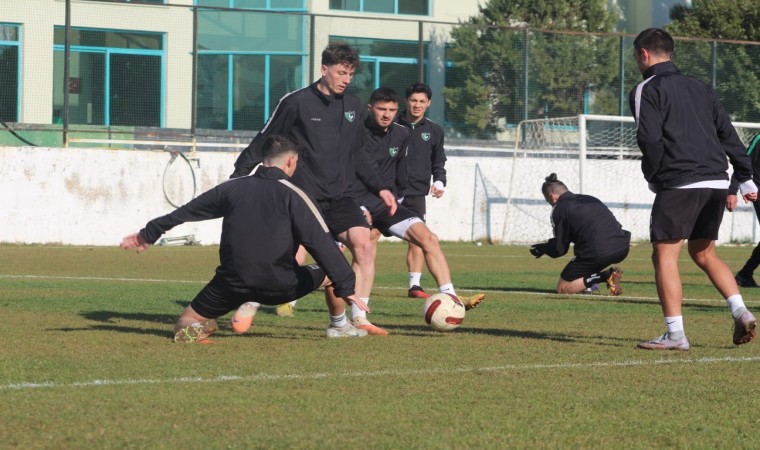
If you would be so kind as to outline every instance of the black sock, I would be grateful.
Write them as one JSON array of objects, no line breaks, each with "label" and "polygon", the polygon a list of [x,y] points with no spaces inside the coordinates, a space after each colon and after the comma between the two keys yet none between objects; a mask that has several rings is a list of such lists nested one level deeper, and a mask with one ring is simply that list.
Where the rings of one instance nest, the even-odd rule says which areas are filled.
[{"label": "black sock", "polygon": [[584,278],[584,284],[587,288],[593,286],[591,285],[597,284],[603,279],[600,273],[595,273],[597,274],[592,274],[587,277]]}]

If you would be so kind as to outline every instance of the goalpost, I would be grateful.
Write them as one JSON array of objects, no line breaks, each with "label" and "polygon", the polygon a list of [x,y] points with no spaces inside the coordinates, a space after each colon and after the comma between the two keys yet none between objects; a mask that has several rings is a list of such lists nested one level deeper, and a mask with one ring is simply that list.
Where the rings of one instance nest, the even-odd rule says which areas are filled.
[{"label": "goalpost", "polygon": [[[526,244],[543,241],[552,236],[550,217],[551,207],[546,203],[541,193],[541,186],[546,176],[553,172],[574,192],[592,195],[603,201],[612,211],[625,228],[632,232],[633,240],[649,241],[649,215],[654,196],[649,190],[640,170],[641,154],[636,142],[636,126],[632,118],[624,116],[579,115],[571,117],[528,120],[518,123],[509,171],[509,183],[499,191],[492,188],[499,180],[492,180],[481,170],[476,178],[475,209],[473,225],[473,239],[506,244]],[[740,202],[738,210],[724,216],[719,242],[755,242],[759,236],[753,208]],[[735,122],[734,126],[745,145],[760,131],[760,123]],[[478,178],[483,187],[477,190]]]}]

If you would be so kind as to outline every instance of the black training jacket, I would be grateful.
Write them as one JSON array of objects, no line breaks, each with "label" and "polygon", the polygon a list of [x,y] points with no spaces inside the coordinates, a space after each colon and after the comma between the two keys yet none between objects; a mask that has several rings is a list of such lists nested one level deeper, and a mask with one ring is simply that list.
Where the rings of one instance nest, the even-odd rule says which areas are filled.
[{"label": "black training jacket", "polygon": [[546,254],[554,258],[565,255],[571,243],[574,243],[574,253],[578,258],[591,260],[616,254],[630,245],[630,232],[623,229],[610,210],[598,199],[592,196],[572,193],[568,191],[561,195],[552,210],[551,218],[554,236],[546,245]]},{"label": "black training jacket", "polygon": [[407,157],[408,179],[407,186],[401,195],[418,195],[425,196],[429,194],[432,174],[432,181],[441,181],[445,186],[447,181],[446,176],[445,163],[447,159],[445,154],[443,129],[436,123],[425,117],[415,124],[405,121],[402,113],[396,121],[410,130],[410,149]]},{"label": "black training jacket", "polygon": [[231,179],[248,175],[261,160],[261,147],[268,136],[278,134],[289,138],[303,148],[296,171],[292,178],[293,183],[303,189],[319,202],[336,199],[344,195],[354,175],[355,170],[360,171],[376,193],[385,186],[379,186],[379,179],[363,160],[356,160],[356,154],[360,148],[361,118],[362,106],[358,98],[348,93],[336,96],[325,96],[317,87],[318,82],[283,96],[265,125],[244,151],[238,156]]},{"label": "black training jacket", "polygon": [[139,233],[149,243],[155,243],[163,233],[180,224],[223,217],[219,254],[220,263],[215,272],[233,289],[253,289],[268,295],[279,295],[293,291],[297,285],[295,270],[297,263],[294,257],[299,244],[303,245],[323,269],[333,283],[336,295],[346,296],[354,293],[355,276],[353,271],[337,247],[315,205],[304,192],[289,182],[284,172],[278,168],[260,167],[254,175],[229,180],[202,194],[173,212],[149,222]]},{"label": "black training jacket", "polygon": [[[406,162],[409,143],[409,133],[406,128],[396,123],[391,123],[387,130],[380,129],[369,117],[364,122],[362,134],[362,151],[368,159],[368,163],[373,167],[375,173],[379,174],[382,184],[390,187],[391,192],[397,193],[396,189],[403,189],[406,184]],[[381,200],[364,181],[362,174],[358,173],[351,187],[351,194],[359,204],[365,206],[372,212],[380,208],[386,208]]]},{"label": "black training jacket", "polygon": [[728,157],[740,182],[750,179],[751,175],[750,161],[728,115],[720,103],[713,89],[695,77],[684,75],[671,61],[655,64],[643,74],[644,79],[629,95],[630,108],[637,123],[637,143],[642,152],[642,171],[646,180],[657,190],[668,189],[691,183],[710,180],[727,180]]}]

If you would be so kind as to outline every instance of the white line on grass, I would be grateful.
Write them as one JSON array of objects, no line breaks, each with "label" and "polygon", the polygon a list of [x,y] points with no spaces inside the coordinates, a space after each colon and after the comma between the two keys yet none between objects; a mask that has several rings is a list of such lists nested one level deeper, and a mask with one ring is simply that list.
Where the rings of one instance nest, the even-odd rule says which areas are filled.
[{"label": "white line on grass", "polygon": [[216,383],[232,381],[245,381],[249,382],[270,381],[294,381],[345,378],[359,378],[393,376],[399,377],[456,374],[479,372],[502,372],[524,370],[564,369],[614,367],[648,366],[664,364],[697,364],[753,362],[760,361],[759,357],[708,357],[693,359],[673,359],[648,361],[638,360],[602,362],[577,363],[537,364],[520,364],[484,367],[428,369],[422,370],[386,370],[370,372],[328,373],[298,374],[268,374],[264,373],[246,376],[221,376],[209,378],[194,377],[162,379],[93,380],[89,381],[68,383],[44,382],[37,383],[29,382],[0,385],[0,390],[26,390],[44,388],[69,388],[111,386],[193,383]]},{"label": "white line on grass", "polygon": [[[204,284],[209,281],[170,279],[131,278],[113,277],[60,276],[48,275],[22,275],[0,274],[0,279],[38,279],[61,280],[92,281],[140,282],[151,283],[171,283],[194,284]],[[555,295],[552,293],[544,292],[509,290],[509,291],[494,289],[458,289],[463,292],[478,292],[496,294],[496,293],[512,295],[535,296]],[[603,298],[656,301],[659,299],[652,297],[638,297],[630,296],[614,297],[609,295],[599,294],[588,295],[586,294],[563,294],[564,297],[599,298]],[[374,286],[374,290],[399,290],[404,288],[399,287],[385,286]],[[709,298],[705,299],[695,298],[683,298],[684,302],[700,301],[714,301],[719,298]],[[745,304],[760,304],[760,300],[752,300],[744,299]]]}]

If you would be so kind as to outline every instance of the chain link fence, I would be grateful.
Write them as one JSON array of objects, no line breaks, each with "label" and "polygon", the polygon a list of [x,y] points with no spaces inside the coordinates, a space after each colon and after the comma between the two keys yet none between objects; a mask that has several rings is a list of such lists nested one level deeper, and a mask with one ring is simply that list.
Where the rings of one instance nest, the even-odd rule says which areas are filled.
[{"label": "chain link fence", "polygon": [[[485,140],[510,143],[519,121],[573,116],[579,114],[628,115],[628,93],[641,78],[632,56],[632,36],[617,34],[584,34],[525,29],[485,28],[469,30],[476,44],[453,40],[452,33],[464,38],[463,24],[416,20],[405,15],[395,19],[362,16],[310,14],[302,11],[265,11],[163,4],[66,1],[48,10],[30,9],[27,22],[0,22],[0,141],[0,145],[87,146],[126,148],[164,147],[239,150],[262,127],[284,94],[308,85],[319,77],[321,51],[330,41],[343,40],[358,48],[362,61],[349,90],[363,100],[378,86],[390,87],[403,94],[405,87],[420,80],[432,85],[434,96],[429,116],[445,127],[449,141]],[[677,38],[674,62],[685,72],[712,83],[734,121],[760,122],[760,43]]]}]

